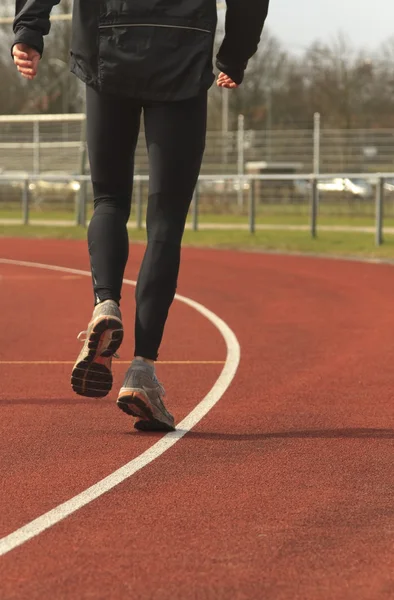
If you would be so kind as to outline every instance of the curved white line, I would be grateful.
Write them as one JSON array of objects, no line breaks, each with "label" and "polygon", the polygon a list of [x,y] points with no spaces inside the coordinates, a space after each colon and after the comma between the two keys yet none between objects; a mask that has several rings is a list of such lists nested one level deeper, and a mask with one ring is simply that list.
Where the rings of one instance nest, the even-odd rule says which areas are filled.
[{"label": "curved white line", "polygon": [[[220,399],[230,385],[236,373],[240,359],[240,346],[235,335],[226,323],[215,314],[197,302],[183,296],[175,295],[176,299],[193,308],[211,322],[219,331],[223,337],[227,348],[227,355],[225,364],[219,377],[210,391],[200,403],[177,425],[178,430],[167,434],[146,451],[108,476],[79,494],[18,529],[0,540],[0,556],[4,555],[46,530],[123,482],[137,472],[160,456],[169,449],[197,424],[214,406]],[[5,259],[0,258],[0,263],[19,266],[32,267],[64,272],[87,276],[91,276],[90,272],[76,269],[30,262]],[[126,284],[135,285],[135,281],[123,280]]]}]

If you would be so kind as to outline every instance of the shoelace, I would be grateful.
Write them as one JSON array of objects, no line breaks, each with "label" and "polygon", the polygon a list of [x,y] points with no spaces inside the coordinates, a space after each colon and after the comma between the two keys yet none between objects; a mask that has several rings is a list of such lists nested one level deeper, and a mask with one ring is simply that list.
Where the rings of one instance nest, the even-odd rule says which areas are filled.
[{"label": "shoelace", "polygon": [[164,397],[166,396],[166,392],[163,386],[158,380],[155,374],[154,374],[152,379],[153,381],[158,387],[162,396]]},{"label": "shoelace", "polygon": [[[87,330],[83,330],[77,335],[77,339],[81,342],[84,343],[88,338],[88,332]],[[116,353],[115,352],[112,356],[113,358],[118,359],[120,358],[120,355]],[[112,330],[115,331],[119,331],[117,330]]]}]

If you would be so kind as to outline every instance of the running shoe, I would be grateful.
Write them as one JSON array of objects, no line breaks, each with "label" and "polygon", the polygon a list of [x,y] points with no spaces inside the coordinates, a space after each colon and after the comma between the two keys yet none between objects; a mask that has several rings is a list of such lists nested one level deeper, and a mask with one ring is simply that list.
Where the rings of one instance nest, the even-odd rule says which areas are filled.
[{"label": "running shoe", "polygon": [[91,320],[86,331],[81,332],[78,336],[79,340],[85,342],[72,371],[71,382],[73,390],[79,395],[98,398],[106,396],[112,388],[113,379],[111,370],[113,358],[123,339],[123,327],[121,313],[118,304],[111,300],[107,300],[95,306]]},{"label": "running shoe", "polygon": [[167,410],[164,404],[163,399],[165,395],[165,391],[161,383],[157,380],[153,366],[140,359],[134,359],[126,374],[124,382],[118,397],[117,404],[121,410],[137,419],[134,425],[135,428],[141,431],[171,431],[175,430],[174,418]]}]

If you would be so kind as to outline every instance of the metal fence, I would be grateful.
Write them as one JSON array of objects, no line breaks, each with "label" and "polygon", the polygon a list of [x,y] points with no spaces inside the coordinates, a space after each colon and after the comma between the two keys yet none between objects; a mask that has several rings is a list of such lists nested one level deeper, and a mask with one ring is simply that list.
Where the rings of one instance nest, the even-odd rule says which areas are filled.
[{"label": "metal fence", "polygon": [[[299,201],[300,214],[307,215],[309,234],[316,238],[318,227],[318,216],[324,214],[337,215],[338,206],[348,205],[350,214],[354,214],[354,205],[364,206],[365,214],[374,219],[376,245],[383,244],[384,214],[394,217],[394,186],[390,182],[394,180],[394,173],[377,173],[370,188],[371,194],[360,196],[356,189],[346,189],[346,183],[358,178],[367,181],[371,174],[311,174],[305,173],[297,175],[201,175],[197,184],[190,212],[190,224],[193,230],[198,231],[200,218],[205,214],[212,215],[236,214],[245,220],[236,223],[236,228],[243,224],[253,235],[259,227],[262,219],[274,214],[289,215],[289,199]],[[44,203],[53,211],[59,211],[58,220],[51,218],[47,224],[76,224],[85,227],[92,211],[91,195],[89,191],[89,175],[70,176],[46,175],[45,180],[38,174],[8,176],[0,174],[0,190],[4,195],[0,217],[2,223],[15,223],[18,211],[21,217],[20,222],[27,225],[31,222],[32,211],[39,215]],[[148,176],[136,175],[134,181],[134,226],[142,229],[148,198]],[[337,182],[339,196],[332,198],[332,182]],[[67,207],[69,216],[74,212],[73,221],[64,220],[64,212]],[[9,209],[12,214],[11,218],[4,218],[2,211]],[[223,228],[220,217],[211,227]],[[68,206],[64,206],[66,189],[69,193]],[[215,204],[220,206],[221,213],[212,212]]]},{"label": "metal fence", "polygon": [[[243,121],[240,117],[238,130],[228,132],[208,131],[206,148],[202,170],[202,174],[228,174],[239,173],[241,161],[245,167],[249,162],[264,161],[268,164],[297,164],[299,172],[312,172],[318,156],[319,171],[326,173],[350,172],[357,173],[390,172],[394,170],[394,129],[371,129],[349,130],[316,129],[319,121],[315,121],[315,129],[285,129],[243,130]],[[72,174],[87,173],[85,138],[85,114],[80,114],[66,115],[44,115],[0,116],[0,172],[11,172],[24,170],[36,173],[62,172]],[[148,174],[148,159],[142,130],[136,153],[135,168],[137,176]]]}]

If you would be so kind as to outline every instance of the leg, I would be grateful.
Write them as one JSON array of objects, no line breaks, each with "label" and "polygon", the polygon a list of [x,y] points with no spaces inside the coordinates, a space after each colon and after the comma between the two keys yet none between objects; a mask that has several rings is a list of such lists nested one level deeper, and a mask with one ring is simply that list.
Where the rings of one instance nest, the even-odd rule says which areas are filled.
[{"label": "leg", "polygon": [[71,382],[73,390],[80,395],[91,397],[104,397],[112,388],[112,358],[123,340],[123,326],[119,305],[124,270],[128,256],[128,246],[127,223],[129,216],[132,190],[133,168],[133,160],[138,134],[141,108],[127,99],[105,94],[101,94],[87,87],[87,133],[94,197],[95,210],[89,227],[88,238],[96,306],[91,320],[84,335],[84,344],[72,371]]},{"label": "leg", "polygon": [[143,431],[160,430],[173,430],[175,426],[174,418],[167,410],[163,402],[165,391],[156,378],[154,366],[146,363],[156,360],[168,312],[175,293],[179,268],[181,243],[186,218],[199,172],[205,144],[207,99],[205,94],[187,101],[145,106],[145,127],[150,165],[150,188],[147,218],[148,243],[138,279],[136,291],[135,358],[126,374],[117,402],[120,409],[136,418],[135,428]]},{"label": "leg", "polygon": [[150,185],[147,215],[147,227],[148,243],[139,274],[136,292],[135,355],[156,361],[170,305],[175,294],[179,269],[181,243],[187,215],[200,169],[205,145],[207,105],[206,93],[186,101],[155,104],[145,107],[145,127],[150,167]]},{"label": "leg", "polygon": [[88,229],[88,242],[95,297],[95,303],[109,299],[119,302],[124,271],[128,257],[128,242],[127,223],[130,212],[132,191],[134,154],[139,132],[141,107],[130,99],[107,94],[100,93],[87,86],[87,137],[94,197],[94,213]]}]

